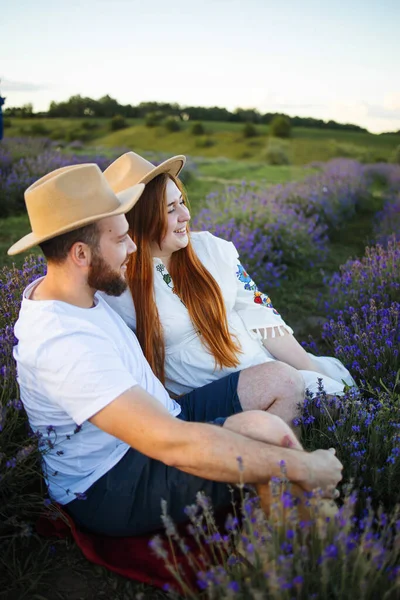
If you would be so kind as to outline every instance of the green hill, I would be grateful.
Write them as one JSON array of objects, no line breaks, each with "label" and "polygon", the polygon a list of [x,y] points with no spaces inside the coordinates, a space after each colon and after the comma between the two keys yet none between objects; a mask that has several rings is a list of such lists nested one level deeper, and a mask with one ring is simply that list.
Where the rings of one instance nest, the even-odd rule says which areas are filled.
[{"label": "green hill", "polygon": [[[4,133],[9,136],[30,135],[48,136],[55,140],[66,141],[80,140],[86,145],[110,148],[127,148],[139,151],[159,151],[173,154],[180,153],[211,158],[216,157],[224,157],[237,160],[265,161],[265,149],[269,139],[267,125],[256,125],[257,136],[245,138],[243,131],[244,125],[240,123],[222,122],[202,122],[205,132],[201,135],[194,135],[191,130],[193,122],[180,122],[180,131],[169,132],[164,125],[148,128],[141,119],[127,119],[128,127],[114,132],[110,132],[110,120],[97,118],[77,119],[41,118],[26,119],[10,118]],[[286,141],[273,139],[273,144],[281,147],[289,163],[295,165],[307,164],[314,161],[325,161],[335,157],[350,157],[366,162],[388,161],[392,158],[394,150],[400,143],[400,136],[396,134],[386,134],[378,135],[361,132],[305,128],[298,127],[292,129],[292,137]]]}]

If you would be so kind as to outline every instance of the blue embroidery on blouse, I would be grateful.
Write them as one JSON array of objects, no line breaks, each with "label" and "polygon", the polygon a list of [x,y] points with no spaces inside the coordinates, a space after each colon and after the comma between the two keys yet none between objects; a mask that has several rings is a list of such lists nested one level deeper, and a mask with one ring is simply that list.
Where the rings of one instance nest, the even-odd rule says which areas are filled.
[{"label": "blue embroidery on blouse", "polygon": [[265,306],[266,307],[272,309],[273,313],[280,316],[280,313],[274,308],[270,297],[263,293],[259,291],[255,283],[248,274],[240,263],[237,265],[238,269],[236,275],[240,282],[244,283],[244,289],[250,291],[254,291],[254,303]]},{"label": "blue embroidery on blouse", "polygon": [[237,265],[238,269],[236,275],[241,282],[244,283],[244,289],[249,290],[257,290],[257,287],[255,283],[248,274],[240,263]]}]

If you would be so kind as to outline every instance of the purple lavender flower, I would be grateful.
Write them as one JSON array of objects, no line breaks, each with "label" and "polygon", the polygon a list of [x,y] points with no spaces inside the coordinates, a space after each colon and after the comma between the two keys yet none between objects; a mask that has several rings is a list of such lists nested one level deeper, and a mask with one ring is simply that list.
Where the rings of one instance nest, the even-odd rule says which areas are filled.
[{"label": "purple lavender flower", "polygon": [[168,554],[164,547],[161,537],[157,535],[151,539],[149,543],[149,546],[158,557],[164,560],[168,560]]}]

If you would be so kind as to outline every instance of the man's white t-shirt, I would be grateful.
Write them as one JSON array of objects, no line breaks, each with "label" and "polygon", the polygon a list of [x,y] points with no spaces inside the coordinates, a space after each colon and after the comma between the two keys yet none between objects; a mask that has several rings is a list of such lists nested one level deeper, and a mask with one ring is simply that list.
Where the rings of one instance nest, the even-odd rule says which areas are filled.
[{"label": "man's white t-shirt", "polygon": [[172,400],[161,383],[155,376],[145,358],[135,335],[116,312],[96,293],[93,308],[84,309],[59,301],[33,301],[28,298],[39,281],[34,281],[24,292],[20,313],[14,331],[18,342],[14,350],[21,396],[32,430],[40,434],[45,476],[51,498],[62,504],[66,504],[85,492],[92,484],[119,462],[129,448],[127,444],[99,429],[87,420],[131,387],[138,385],[162,403],[174,417],[181,412],[179,404]]}]

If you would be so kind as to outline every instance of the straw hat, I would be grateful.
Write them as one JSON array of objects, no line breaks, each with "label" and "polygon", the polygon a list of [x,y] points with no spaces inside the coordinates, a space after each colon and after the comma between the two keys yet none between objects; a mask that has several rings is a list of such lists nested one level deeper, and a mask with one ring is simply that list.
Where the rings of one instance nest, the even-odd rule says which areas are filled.
[{"label": "straw hat", "polygon": [[81,164],[61,168],[51,172],[34,183],[25,192],[25,201],[32,231],[9,248],[8,255],[15,255],[43,242],[59,235],[79,228],[107,217],[123,214],[129,211],[137,201],[142,193],[145,186],[141,184],[133,186],[120,193],[114,193],[96,164]]},{"label": "straw hat", "polygon": [[186,162],[186,156],[180,155],[173,157],[156,166],[139,155],[133,152],[128,152],[123,155],[113,162],[103,173],[106,178],[113,191],[117,193],[125,189],[138,183],[142,183],[146,184],[157,176],[163,173],[167,173],[177,177]]}]

